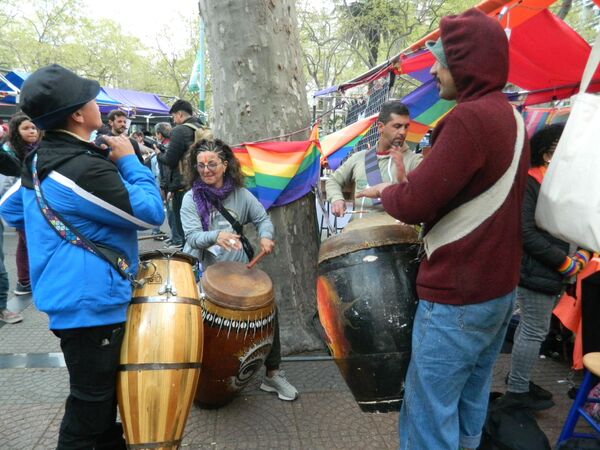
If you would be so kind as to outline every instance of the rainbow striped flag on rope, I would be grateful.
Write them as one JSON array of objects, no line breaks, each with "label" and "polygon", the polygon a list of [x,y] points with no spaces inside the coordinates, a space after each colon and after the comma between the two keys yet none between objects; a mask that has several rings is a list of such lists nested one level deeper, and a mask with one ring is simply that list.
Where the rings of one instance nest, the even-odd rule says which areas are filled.
[{"label": "rainbow striped flag on rope", "polygon": [[365,135],[378,118],[378,113],[371,116],[353,123],[339,130],[324,137],[320,142],[322,157],[322,162],[327,160],[329,167],[333,170],[337,169],[344,159]]},{"label": "rainbow striped flag on rope", "polygon": [[246,186],[266,209],[277,206],[282,206],[298,199],[307,194],[318,181],[320,169],[318,143],[318,126],[314,125],[309,140],[305,141],[248,143],[232,150],[240,162],[243,174],[246,178]]}]

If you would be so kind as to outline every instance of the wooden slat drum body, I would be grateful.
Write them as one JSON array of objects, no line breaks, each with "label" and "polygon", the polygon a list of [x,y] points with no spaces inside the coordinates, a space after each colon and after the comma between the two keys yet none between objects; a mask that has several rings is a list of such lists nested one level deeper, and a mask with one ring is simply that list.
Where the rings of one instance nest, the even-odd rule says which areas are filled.
[{"label": "wooden slat drum body", "polygon": [[334,236],[322,243],[319,255],[317,290],[317,302],[320,321],[324,328],[328,345],[340,371],[361,409],[368,412],[384,412],[397,410],[402,403],[403,383],[410,358],[412,327],[417,304],[416,283],[418,248],[416,231],[409,226],[390,222],[391,218],[384,218],[383,223],[367,218],[351,222],[351,230]]},{"label": "wooden slat drum body", "polygon": [[273,340],[273,322],[275,317],[273,285],[268,275],[257,268],[247,269],[245,265],[237,262],[221,262],[207,268],[202,277],[203,314],[204,324],[204,350],[203,367],[194,401],[202,408],[217,408],[231,402],[241,389],[246,386],[263,364],[271,349]]},{"label": "wooden slat drum body", "polygon": [[192,266],[194,257],[178,252],[156,251],[142,254],[137,280],[145,280],[144,285],[134,289],[132,301],[128,309],[126,328],[121,354],[121,365],[117,384],[119,408],[128,447],[135,449],[157,448],[164,449],[177,449],[180,443],[196,388],[202,360],[203,332],[200,301]]}]

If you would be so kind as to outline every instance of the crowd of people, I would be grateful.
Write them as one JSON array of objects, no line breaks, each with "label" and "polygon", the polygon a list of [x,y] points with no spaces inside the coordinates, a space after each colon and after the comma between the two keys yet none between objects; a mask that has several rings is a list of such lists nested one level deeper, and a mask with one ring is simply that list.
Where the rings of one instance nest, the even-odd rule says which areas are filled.
[{"label": "crowd of people", "polygon": [[[547,127],[528,140],[522,119],[502,93],[508,77],[508,40],[499,22],[473,8],[460,15],[441,19],[439,40],[426,44],[437,60],[431,70],[442,98],[458,104],[436,127],[431,137],[431,150],[425,158],[409,149],[405,141],[411,112],[398,99],[384,103],[377,122],[379,137],[376,147],[353,154],[332,176],[326,187],[335,216],[347,213],[341,187],[352,182],[361,210],[384,212],[405,223],[421,226],[424,252],[417,279],[419,302],[413,328],[412,350],[399,422],[400,449],[477,449],[486,415],[493,368],[517,301],[521,311],[504,402],[533,409],[552,407],[551,394],[531,381],[532,368],[548,328],[552,309],[565,287],[591,258],[591,253],[554,237],[535,226],[534,213],[540,186],[563,127]],[[255,226],[262,252],[269,254],[275,248],[273,223],[259,201],[245,188],[239,162],[228,145],[213,136],[195,116],[189,101],[177,100],[170,109],[173,125],[164,121],[154,127],[150,142],[141,131],[127,136],[127,114],[112,110],[105,130],[95,99],[100,86],[56,64],[39,69],[26,80],[21,93],[21,112],[11,119],[1,154],[4,194],[0,206],[1,217],[18,232],[17,266],[18,274],[17,294],[33,291],[36,307],[48,315],[50,328],[60,340],[70,378],[70,390],[59,435],[58,449],[126,447],[116,417],[115,379],[131,287],[128,277],[93,251],[86,238],[123,256],[135,274],[138,259],[137,230],[148,229],[160,240],[165,211],[171,235],[165,244],[196,256],[205,267],[223,261],[249,262],[250,256],[234,221]],[[299,396],[280,369],[279,329],[277,325],[261,388],[288,401]],[[21,315],[7,309],[8,276],[0,264],[0,320],[11,324],[22,320]]]}]

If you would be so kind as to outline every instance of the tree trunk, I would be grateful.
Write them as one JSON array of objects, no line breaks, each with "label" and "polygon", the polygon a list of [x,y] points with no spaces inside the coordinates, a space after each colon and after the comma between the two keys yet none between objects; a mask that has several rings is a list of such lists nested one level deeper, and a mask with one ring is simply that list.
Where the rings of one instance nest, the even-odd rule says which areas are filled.
[{"label": "tree trunk", "polygon": [[[294,0],[200,0],[201,13],[206,23],[207,44],[210,60],[214,111],[212,123],[214,135],[232,145],[285,134],[306,127],[310,120],[305,84],[301,62],[301,55]],[[283,354],[312,350],[323,347],[311,323],[316,311],[316,270],[317,250],[316,215],[314,197],[310,194],[292,204],[270,210],[270,215],[275,227],[275,252],[260,263],[260,268],[268,273],[273,280],[279,312]],[[307,139],[306,133],[294,137],[294,139]]]},{"label": "tree trunk", "polygon": [[557,15],[561,20],[565,20],[566,17],[570,11],[572,6],[572,0],[563,0],[559,11]]}]

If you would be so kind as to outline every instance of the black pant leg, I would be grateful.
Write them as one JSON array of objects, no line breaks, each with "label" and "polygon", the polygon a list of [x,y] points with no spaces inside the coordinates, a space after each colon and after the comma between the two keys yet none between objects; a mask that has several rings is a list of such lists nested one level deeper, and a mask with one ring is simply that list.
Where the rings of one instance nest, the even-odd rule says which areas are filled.
[{"label": "black pant leg", "polygon": [[274,334],[273,339],[273,343],[270,352],[265,361],[265,366],[267,371],[274,370],[278,370],[280,366],[281,360],[281,356],[280,333],[278,315],[278,310],[276,307],[273,326]]},{"label": "black pant leg", "polygon": [[172,204],[174,217],[175,226],[177,230],[177,232],[181,238],[181,244],[185,243],[185,236],[184,231],[182,225],[180,213],[182,202],[185,193],[182,189],[182,191],[173,192]]},{"label": "black pant leg", "polygon": [[[124,323],[103,326],[62,330],[54,331],[61,341],[61,347],[69,373],[70,391],[65,407],[65,413],[61,424],[57,450],[74,450],[91,449],[104,439],[104,433],[114,433],[116,418],[116,378],[124,329]],[[115,438],[114,449],[124,445],[123,437]]]}]

